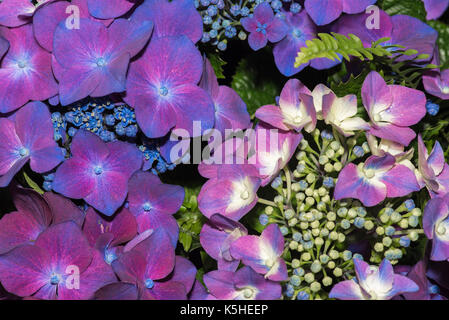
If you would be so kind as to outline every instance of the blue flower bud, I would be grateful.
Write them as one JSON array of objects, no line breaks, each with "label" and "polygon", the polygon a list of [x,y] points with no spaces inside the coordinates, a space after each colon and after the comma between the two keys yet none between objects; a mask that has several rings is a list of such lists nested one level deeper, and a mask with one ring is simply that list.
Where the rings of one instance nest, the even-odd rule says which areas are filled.
[{"label": "blue flower bud", "polygon": [[259,216],[259,220],[260,224],[264,225],[264,226],[268,224],[269,218],[266,214],[262,214]]},{"label": "blue flower bud", "polygon": [[438,114],[439,112],[440,106],[437,104],[430,101],[428,101],[426,105],[426,109],[428,114],[432,116],[434,116]]},{"label": "blue flower bud", "polygon": [[407,209],[409,211],[413,210],[415,208],[415,204],[413,200],[414,199],[409,199],[404,202],[405,206]]},{"label": "blue flower bud", "polygon": [[399,240],[399,244],[403,247],[409,247],[410,243],[410,238],[406,236],[402,236]]},{"label": "blue flower bud", "polygon": [[309,300],[310,296],[307,292],[301,291],[300,291],[297,296],[296,299],[299,300]]}]

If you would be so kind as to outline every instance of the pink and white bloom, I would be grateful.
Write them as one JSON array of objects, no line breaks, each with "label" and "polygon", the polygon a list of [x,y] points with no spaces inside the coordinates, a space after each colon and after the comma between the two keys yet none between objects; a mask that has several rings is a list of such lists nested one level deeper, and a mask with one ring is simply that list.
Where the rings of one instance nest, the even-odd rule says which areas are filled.
[{"label": "pink and white bloom", "polygon": [[219,213],[233,220],[237,221],[250,211],[256,204],[258,200],[257,193],[261,182],[256,168],[251,165],[224,165],[217,170],[217,175],[205,183],[202,188],[198,197],[198,203],[200,211],[209,219],[214,213]]},{"label": "pink and white bloom", "polygon": [[262,121],[272,126],[286,131],[293,130],[299,132],[304,128],[308,133],[315,129],[316,123],[316,113],[314,107],[313,98],[309,89],[302,84],[298,79],[290,79],[285,85],[281,93],[279,101],[279,107],[272,105],[263,106],[257,110],[255,116]]},{"label": "pink and white bloom", "polygon": [[432,95],[440,98],[443,100],[449,100],[449,70],[444,70],[440,72],[432,72],[427,75],[423,76],[423,84],[426,91],[427,92]]},{"label": "pink and white bloom", "polygon": [[427,204],[424,210],[423,221],[423,227],[427,237],[432,240],[432,249],[430,259],[436,261],[440,261],[449,260],[449,197],[447,194],[446,196],[433,198]]},{"label": "pink and white bloom", "polygon": [[432,151],[429,155],[426,147],[422,139],[421,134],[418,137],[418,172],[419,170],[418,179],[421,186],[426,186],[429,192],[431,197],[439,196],[443,196],[449,192],[449,166],[445,162],[443,149],[438,141],[435,144]]},{"label": "pink and white bloom", "polygon": [[322,110],[323,104],[323,97],[328,94],[332,92],[332,90],[327,87],[323,84],[318,84],[313,90],[311,93],[312,97],[313,97],[313,101],[316,113],[316,116],[318,120],[323,120]]},{"label": "pink and white bloom", "polygon": [[331,125],[346,137],[354,135],[355,131],[363,130],[367,130],[371,127],[361,118],[356,116],[357,112],[357,96],[353,95],[349,95],[339,98],[332,92],[322,97],[322,114],[326,123]]},{"label": "pink and white bloom", "polygon": [[377,205],[387,197],[392,198],[406,196],[412,192],[420,190],[416,177],[413,171],[404,165],[398,164],[393,156],[387,154],[382,157],[372,156],[367,159],[365,163],[361,163],[357,166],[350,162],[340,173],[336,185],[334,193],[334,198],[338,200],[346,198],[352,198],[359,199],[364,205],[369,207]]},{"label": "pink and white bloom", "polygon": [[397,85],[387,85],[379,73],[372,71],[364,81],[362,89],[362,95],[363,103],[368,113],[371,120],[371,126],[370,133],[375,136],[397,142],[407,146],[416,136],[415,132],[408,127],[418,123],[426,115],[426,98],[423,92],[413,89]]},{"label": "pink and white bloom", "polygon": [[274,224],[271,224],[263,231],[260,237],[251,235],[241,237],[231,244],[231,255],[236,259],[242,260],[243,264],[249,266],[255,271],[264,275],[265,278],[275,281],[285,281],[288,277],[286,264],[282,257],[284,249],[284,239],[278,225]]},{"label": "pink and white bloom", "polygon": [[415,292],[419,290],[418,285],[413,281],[403,275],[395,274],[391,263],[386,259],[383,260],[379,267],[369,265],[365,262],[358,259],[354,259],[354,266],[356,275],[356,279],[347,280],[337,283],[332,289],[329,295],[330,298],[334,298],[342,300],[388,300],[402,293]]}]

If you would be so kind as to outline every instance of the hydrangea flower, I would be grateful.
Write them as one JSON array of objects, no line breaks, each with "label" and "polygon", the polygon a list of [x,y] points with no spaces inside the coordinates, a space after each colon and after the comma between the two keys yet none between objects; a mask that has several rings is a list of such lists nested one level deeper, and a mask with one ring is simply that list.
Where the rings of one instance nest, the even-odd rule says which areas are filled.
[{"label": "hydrangea flower", "polygon": [[327,124],[330,124],[342,134],[346,137],[354,135],[355,131],[362,130],[369,130],[369,125],[361,117],[355,117],[357,113],[357,95],[349,95],[339,98],[332,92],[322,97],[322,114],[324,119]]},{"label": "hydrangea flower", "polygon": [[288,28],[285,22],[279,18],[275,17],[272,9],[269,3],[265,2],[262,2],[255,8],[253,16],[241,19],[241,23],[245,30],[250,33],[248,39],[249,44],[252,49],[256,51],[266,46],[268,41],[275,43],[283,39],[286,35]]},{"label": "hydrangea flower", "polygon": [[6,55],[1,62],[0,75],[0,82],[3,84],[0,87],[0,95],[3,99],[0,103],[0,113],[8,113],[21,107],[31,100],[36,101],[43,101],[57,94],[58,90],[58,86],[53,76],[51,68],[51,55],[46,51],[40,47],[34,38],[31,25],[26,25],[21,27],[12,29],[4,28],[0,29],[0,35],[9,42],[10,47]]},{"label": "hydrangea flower", "polygon": [[432,72],[431,74],[423,76],[423,81],[424,87],[427,92],[432,95],[440,98],[444,100],[449,100],[449,70],[444,70],[440,72]]},{"label": "hydrangea flower", "polygon": [[284,239],[278,225],[274,224],[270,224],[262,233],[259,237],[250,235],[241,237],[232,243],[231,248],[231,255],[236,259],[242,260],[242,263],[250,267],[255,271],[263,275],[267,279],[275,281],[285,281],[288,277],[286,264],[282,257],[284,249]]},{"label": "hydrangea flower", "polygon": [[323,97],[328,94],[332,92],[332,90],[322,84],[318,84],[313,90],[311,93],[312,97],[313,97],[313,101],[316,113],[317,120],[323,120],[322,110],[323,108]]},{"label": "hydrangea flower", "polygon": [[28,23],[30,17],[35,12],[35,7],[31,0],[5,0],[0,3],[0,26],[11,27],[18,27]]},{"label": "hydrangea flower", "polygon": [[443,196],[449,192],[449,166],[445,163],[444,152],[439,142],[436,141],[430,156],[420,134],[418,137],[418,169],[419,173],[418,177],[418,181],[422,186],[426,185],[431,197],[439,196]]},{"label": "hydrangea flower", "polygon": [[312,19],[316,24],[320,26],[328,24],[335,20],[343,13],[353,14],[362,12],[366,10],[369,6],[374,4],[378,0],[360,0],[356,1],[350,0],[305,0],[304,6],[307,12]]},{"label": "hydrangea flower", "polygon": [[416,135],[414,131],[408,127],[419,122],[426,115],[426,98],[423,92],[413,89],[397,85],[387,85],[381,75],[374,71],[372,71],[365,80],[362,87],[362,97],[364,106],[368,113],[371,120],[371,125],[370,134],[382,138],[403,144],[404,146],[408,146],[410,142],[414,139]]},{"label": "hydrangea flower", "polygon": [[388,259],[383,260],[379,267],[369,265],[364,261],[357,259],[353,259],[357,280],[353,279],[340,282],[335,285],[330,292],[329,297],[344,300],[388,300],[400,294],[418,291],[419,287],[415,282],[404,276],[395,273],[391,264]]},{"label": "hydrangea flower", "polygon": [[121,281],[133,284],[138,288],[140,299],[145,300],[186,299],[187,289],[181,281],[172,280],[164,281],[173,271],[175,267],[175,255],[174,248],[168,236],[164,230],[158,229],[153,232],[149,237],[138,243],[131,249],[126,251],[116,260],[112,264],[114,270],[117,274]]},{"label": "hydrangea flower", "polygon": [[163,184],[157,176],[148,172],[137,171],[129,180],[129,193],[128,195],[129,209],[136,218],[139,234],[148,229],[164,229],[170,237],[173,246],[177,244],[179,228],[176,220],[172,215],[180,209],[184,199],[185,193],[182,187],[174,185]]},{"label": "hydrangea flower", "polygon": [[232,244],[241,237],[247,235],[248,233],[247,229],[240,223],[232,220],[220,214],[213,214],[208,222],[204,224],[200,234],[200,243],[203,248],[211,257],[217,261],[218,265],[218,270],[232,271],[236,270],[240,262],[238,259],[234,259],[230,251]]},{"label": "hydrangea flower", "polygon": [[57,166],[64,158],[63,153],[53,139],[53,128],[48,107],[41,102],[30,102],[14,114],[14,118],[0,118],[0,187],[4,187],[8,185],[17,172],[29,161],[32,170],[39,173],[43,173],[51,170]]},{"label": "hydrangea flower", "polygon": [[[137,121],[144,134],[151,138],[164,137],[172,128],[187,130],[193,137],[193,121],[201,121],[202,130],[211,129],[214,123],[214,109],[211,97],[205,90],[197,86],[201,78],[203,63],[200,52],[188,38],[184,36],[153,38],[142,57],[135,62],[131,63],[127,81],[127,94],[124,100],[135,109]],[[164,51],[164,55],[159,54]]]},{"label": "hydrangea flower", "polygon": [[121,253],[122,249],[119,245],[124,244],[134,238],[137,233],[137,224],[135,219],[128,209],[124,208],[110,221],[103,217],[92,208],[91,207],[86,211],[85,221],[83,227],[83,232],[91,247],[96,248],[102,255],[106,263],[111,264],[118,256]]},{"label": "hydrangea flower", "polygon": [[123,15],[129,11],[133,7],[136,2],[135,0],[87,0],[89,12],[92,16],[101,19],[110,19],[119,17]]},{"label": "hydrangea flower", "polygon": [[235,165],[224,165],[217,171],[217,176],[207,181],[203,186],[198,197],[198,205],[200,210],[205,216],[209,218],[215,213],[219,213],[233,220],[237,221],[250,211],[256,204],[258,199],[257,192],[260,186],[260,181],[258,173],[255,167],[251,165]]},{"label": "hydrangea flower", "polygon": [[427,237],[432,240],[432,249],[430,259],[436,261],[440,261],[449,260],[449,196],[445,195],[444,197],[437,197],[430,200],[425,207],[423,219],[423,227]]},{"label": "hydrangea flower", "polygon": [[59,98],[62,105],[67,105],[89,96],[94,97],[101,97],[116,92],[122,92],[126,90],[126,76],[130,58],[136,54],[144,47],[152,32],[152,22],[146,22],[140,27],[133,25],[134,21],[119,20],[107,29],[102,23],[89,19],[81,18],[80,23],[80,29],[68,29],[63,21],[56,28],[54,36],[54,56],[56,61],[53,65],[58,64],[55,74],[59,81]]},{"label": "hydrangea flower", "polygon": [[449,0],[422,0],[424,3],[427,14],[427,20],[432,20],[437,19],[442,16],[444,12],[445,12],[449,5]]},{"label": "hydrangea flower", "polygon": [[281,296],[281,288],[280,284],[270,280],[266,280],[263,276],[258,274],[249,267],[244,267],[235,272],[225,271],[212,271],[204,275],[204,282],[210,293],[218,299],[223,300],[278,300]]},{"label": "hydrangea flower", "polygon": [[128,192],[128,180],[135,171],[139,170],[142,164],[142,156],[138,149],[132,145],[124,142],[118,141],[108,143],[104,143],[99,137],[94,134],[84,130],[79,130],[72,140],[71,149],[72,157],[64,162],[56,171],[53,183],[53,190],[73,199],[83,199],[89,204],[101,212],[109,216],[113,215],[118,208],[122,205]]},{"label": "hydrangea flower", "polygon": [[160,37],[185,35],[194,43],[198,42],[201,39],[203,30],[203,25],[201,16],[194,6],[194,1],[190,0],[174,0],[169,2],[168,0],[145,0],[143,4],[138,7],[133,14],[133,18],[139,21],[144,21],[148,20],[153,22],[155,26],[154,31],[155,36]]},{"label": "hydrangea flower", "polygon": [[[99,252],[90,248],[78,225],[73,222],[65,222],[50,227],[41,233],[33,245],[24,245],[17,248],[0,257],[0,280],[7,291],[22,297],[32,296],[39,299],[58,299],[63,300],[88,299],[92,297],[95,291],[104,286],[115,281],[115,276],[111,268],[103,260]],[[74,290],[72,286],[76,286],[76,281],[69,278],[79,271],[79,289]]]},{"label": "hydrangea flower", "polygon": [[224,138],[225,130],[248,129],[251,125],[250,115],[247,110],[246,105],[237,93],[231,88],[227,86],[219,86],[218,81],[213,68],[209,60],[205,58],[202,78],[199,86],[207,91],[210,95],[214,104],[215,114],[215,123],[214,128],[220,131],[220,132]]},{"label": "hydrangea flower", "polygon": [[387,154],[382,157],[372,156],[368,158],[365,162],[358,165],[351,163],[347,164],[340,173],[335,187],[334,196],[336,200],[347,198],[353,198],[358,199],[366,206],[373,206],[378,204],[383,201],[386,197],[392,198],[405,196],[415,191],[419,191],[420,188],[416,179],[414,172],[404,165],[398,164],[393,156]]},{"label": "hydrangea flower", "polygon": [[299,132],[304,128],[307,132],[311,132],[316,127],[316,113],[314,106],[313,98],[309,90],[297,79],[290,79],[285,85],[281,93],[279,101],[279,107],[271,105],[263,106],[258,109],[255,114],[257,118],[270,125],[276,128],[287,131],[292,130]]}]

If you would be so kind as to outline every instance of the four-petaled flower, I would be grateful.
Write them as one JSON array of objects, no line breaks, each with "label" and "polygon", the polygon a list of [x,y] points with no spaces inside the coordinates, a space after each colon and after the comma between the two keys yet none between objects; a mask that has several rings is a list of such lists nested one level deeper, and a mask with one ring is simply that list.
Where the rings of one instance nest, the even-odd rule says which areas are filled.
[{"label": "four-petaled flower", "polygon": [[423,227],[427,237],[432,240],[432,249],[430,259],[436,261],[440,261],[449,260],[449,196],[445,195],[444,197],[439,197],[431,199],[427,204],[424,211],[423,222]]}]

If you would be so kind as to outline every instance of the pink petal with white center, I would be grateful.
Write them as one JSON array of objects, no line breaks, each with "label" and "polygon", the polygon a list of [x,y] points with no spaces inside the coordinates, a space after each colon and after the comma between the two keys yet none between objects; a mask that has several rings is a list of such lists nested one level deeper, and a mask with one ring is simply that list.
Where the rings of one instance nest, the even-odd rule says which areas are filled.
[{"label": "pink petal with white center", "polygon": [[366,78],[363,84],[362,89],[362,97],[363,103],[371,119],[375,120],[376,115],[385,110],[392,104],[393,100],[393,96],[389,87],[379,73],[372,71]]}]

